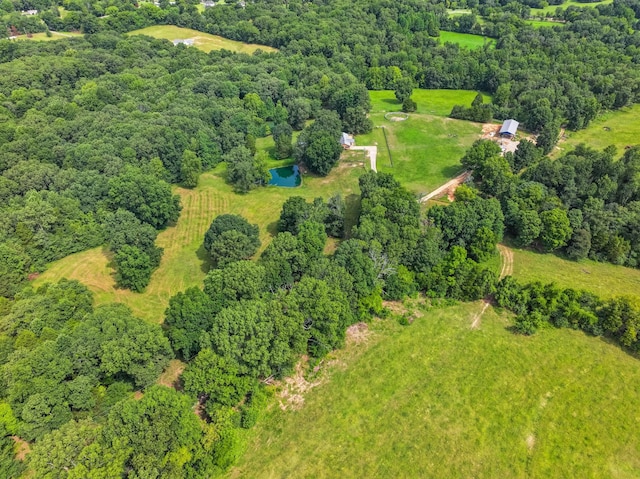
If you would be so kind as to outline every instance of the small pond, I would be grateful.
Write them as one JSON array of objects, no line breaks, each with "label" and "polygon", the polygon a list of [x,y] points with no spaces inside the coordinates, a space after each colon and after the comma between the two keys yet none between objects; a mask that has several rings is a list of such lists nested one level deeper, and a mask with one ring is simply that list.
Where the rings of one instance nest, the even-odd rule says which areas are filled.
[{"label": "small pond", "polygon": [[301,183],[301,176],[297,165],[283,167],[270,169],[269,171],[272,177],[268,184],[285,187],[298,187]]}]

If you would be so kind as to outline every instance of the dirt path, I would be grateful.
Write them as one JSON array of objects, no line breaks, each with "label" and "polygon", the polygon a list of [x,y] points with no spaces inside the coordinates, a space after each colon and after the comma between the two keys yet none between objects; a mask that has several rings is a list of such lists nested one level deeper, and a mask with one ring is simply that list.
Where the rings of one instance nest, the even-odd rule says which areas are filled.
[{"label": "dirt path", "polygon": [[423,203],[433,198],[441,196],[448,192],[456,189],[456,188],[470,177],[471,173],[470,171],[466,171],[461,174],[457,176],[443,185],[439,187],[430,193],[420,198],[420,202]]},{"label": "dirt path", "polygon": [[376,160],[377,156],[377,146],[352,146],[349,150],[362,150],[366,152],[366,155],[370,160],[371,171],[377,172],[376,166],[377,166]]},{"label": "dirt path", "polygon": [[509,248],[501,244],[497,245],[499,251],[502,258],[502,266],[500,274],[501,279],[505,277],[513,274],[513,268],[514,260],[513,251]]},{"label": "dirt path", "polygon": [[[500,279],[513,274],[513,261],[514,263],[513,251],[509,248],[499,243],[497,246],[502,259],[502,266],[500,274]],[[474,315],[472,320],[471,329],[478,329],[480,325],[482,316],[491,303],[491,298],[488,297],[483,299],[483,305],[481,311]]]}]

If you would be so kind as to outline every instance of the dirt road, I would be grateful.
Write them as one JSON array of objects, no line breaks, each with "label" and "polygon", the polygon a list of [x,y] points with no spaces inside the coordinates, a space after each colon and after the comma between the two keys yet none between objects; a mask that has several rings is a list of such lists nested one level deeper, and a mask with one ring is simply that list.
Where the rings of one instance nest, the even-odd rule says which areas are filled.
[{"label": "dirt road", "polygon": [[420,202],[423,203],[429,200],[443,195],[451,190],[456,190],[454,189],[468,179],[471,174],[471,171],[466,171],[451,180],[420,199]]}]

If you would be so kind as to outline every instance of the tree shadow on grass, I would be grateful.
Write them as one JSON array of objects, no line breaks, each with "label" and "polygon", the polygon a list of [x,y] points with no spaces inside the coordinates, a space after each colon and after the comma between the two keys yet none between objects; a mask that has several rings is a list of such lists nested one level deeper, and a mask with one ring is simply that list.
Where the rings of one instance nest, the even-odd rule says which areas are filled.
[{"label": "tree shadow on grass", "polygon": [[443,168],[442,169],[442,175],[448,178],[453,178],[458,175],[462,173],[464,170],[461,165],[450,165]]},{"label": "tree shadow on grass", "polygon": [[209,254],[204,247],[202,243],[196,252],[197,257],[201,262],[200,268],[202,272],[207,273],[214,268],[213,262]]},{"label": "tree shadow on grass", "polygon": [[345,218],[344,225],[345,239],[350,239],[353,227],[357,224],[358,217],[360,212],[361,200],[360,196],[356,194],[350,194],[345,197]]},{"label": "tree shadow on grass", "polygon": [[267,232],[273,237],[275,237],[278,233],[278,221],[274,221],[270,223],[269,223],[266,228]]},{"label": "tree shadow on grass", "polygon": [[380,100],[384,103],[385,103],[397,106],[401,106],[403,104],[393,97],[393,99],[387,98]]}]

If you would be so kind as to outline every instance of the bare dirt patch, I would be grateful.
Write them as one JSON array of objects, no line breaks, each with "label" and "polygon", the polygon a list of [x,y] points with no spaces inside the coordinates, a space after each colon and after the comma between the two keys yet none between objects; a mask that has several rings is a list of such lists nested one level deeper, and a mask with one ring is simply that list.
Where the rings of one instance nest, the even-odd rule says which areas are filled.
[{"label": "bare dirt patch", "polygon": [[533,434],[529,434],[526,439],[526,443],[528,451],[530,452],[534,449],[536,440],[534,435]]},{"label": "bare dirt patch", "polygon": [[359,322],[348,327],[346,331],[346,340],[347,344],[359,344],[363,343],[367,341],[370,335],[369,326],[363,322]]},{"label": "bare dirt patch", "polygon": [[282,386],[279,399],[279,405],[282,410],[296,410],[301,408],[304,403],[304,394],[323,383],[323,378],[313,382],[309,382],[304,376],[304,372],[308,361],[308,357],[304,356],[296,365],[295,370],[293,375],[284,379],[281,384]]},{"label": "bare dirt patch", "polygon": [[186,364],[179,360],[175,359],[170,361],[169,365],[165,371],[161,375],[158,379],[157,383],[163,386],[178,389],[179,385],[179,378],[181,374],[184,370],[186,366]]},{"label": "bare dirt patch", "polygon": [[26,457],[31,451],[30,444],[23,439],[17,436],[10,436],[16,444],[16,452],[15,456],[16,460],[20,461],[24,461]]}]

